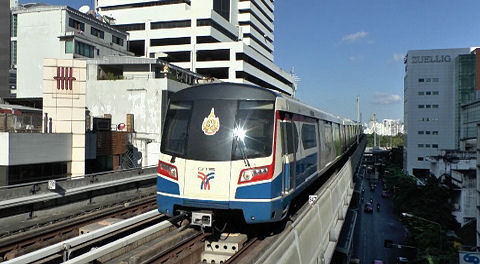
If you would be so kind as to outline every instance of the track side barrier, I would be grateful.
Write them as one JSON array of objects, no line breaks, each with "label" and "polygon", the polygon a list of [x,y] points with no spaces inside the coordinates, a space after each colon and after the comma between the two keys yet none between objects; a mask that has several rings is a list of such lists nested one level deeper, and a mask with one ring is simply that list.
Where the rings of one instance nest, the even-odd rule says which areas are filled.
[{"label": "track side barrier", "polygon": [[287,226],[283,234],[257,259],[256,263],[330,263],[332,257],[340,234],[353,193],[354,187],[353,176],[354,170],[358,165],[367,140],[363,140],[357,149],[337,174],[332,176],[319,190],[316,194],[318,198],[312,205],[308,205],[310,208],[306,210],[289,226]]}]

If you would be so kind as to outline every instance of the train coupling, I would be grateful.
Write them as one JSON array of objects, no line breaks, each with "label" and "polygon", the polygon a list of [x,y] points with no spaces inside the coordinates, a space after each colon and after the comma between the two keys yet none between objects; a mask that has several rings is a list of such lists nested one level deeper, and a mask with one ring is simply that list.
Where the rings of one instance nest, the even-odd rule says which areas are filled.
[{"label": "train coupling", "polygon": [[212,227],[213,219],[213,213],[212,211],[202,210],[203,211],[192,212],[191,217],[191,225],[195,225],[203,227]]}]

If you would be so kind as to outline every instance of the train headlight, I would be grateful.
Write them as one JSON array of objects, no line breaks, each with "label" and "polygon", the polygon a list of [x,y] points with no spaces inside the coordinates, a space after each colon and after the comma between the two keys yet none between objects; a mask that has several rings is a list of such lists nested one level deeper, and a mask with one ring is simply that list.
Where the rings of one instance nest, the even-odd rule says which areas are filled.
[{"label": "train headlight", "polygon": [[248,169],[243,170],[240,174],[240,177],[238,183],[239,184],[258,181],[271,179],[273,174],[273,169],[269,166],[263,166],[265,167],[260,167]]},{"label": "train headlight", "polygon": [[170,164],[164,163],[166,162],[159,161],[157,172],[161,175],[162,175],[175,180],[178,180],[177,168],[174,166]]},{"label": "train headlight", "polygon": [[252,179],[253,177],[253,171],[251,170],[247,170],[249,171],[245,171],[243,174],[243,180],[248,181]]}]

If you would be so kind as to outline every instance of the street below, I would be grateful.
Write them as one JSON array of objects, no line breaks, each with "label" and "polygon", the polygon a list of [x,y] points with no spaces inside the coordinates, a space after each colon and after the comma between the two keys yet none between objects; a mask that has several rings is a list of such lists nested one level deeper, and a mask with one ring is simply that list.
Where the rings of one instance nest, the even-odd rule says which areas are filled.
[{"label": "street below", "polygon": [[[361,263],[372,263],[373,260],[381,260],[385,263],[396,263],[398,257],[407,257],[412,255],[412,249],[404,248],[397,248],[397,244],[406,245],[407,232],[393,211],[393,204],[390,198],[386,198],[382,197],[383,185],[383,181],[379,180],[373,190],[371,190],[368,177],[364,177],[361,183],[364,190],[361,194],[365,199],[359,201],[359,211],[356,223],[354,235],[354,243],[353,254],[354,258],[360,259]],[[373,200],[372,206],[373,212],[364,212],[365,206],[369,201]],[[391,240],[394,244],[392,248],[384,248],[384,240]],[[377,209],[378,202],[380,209]]]}]

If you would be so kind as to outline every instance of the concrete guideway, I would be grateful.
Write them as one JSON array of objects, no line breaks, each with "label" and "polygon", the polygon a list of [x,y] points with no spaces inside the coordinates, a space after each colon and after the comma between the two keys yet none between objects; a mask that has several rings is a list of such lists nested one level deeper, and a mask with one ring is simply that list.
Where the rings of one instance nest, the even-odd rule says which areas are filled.
[{"label": "concrete guideway", "polygon": [[152,178],[156,179],[156,166],[151,168],[137,169],[123,171],[93,174],[66,180],[67,179],[59,179],[56,183],[56,187],[53,191],[48,189],[48,181],[36,182],[4,187],[0,188],[0,196],[3,200],[0,203],[0,210],[16,206],[24,205],[72,195],[89,191],[102,189],[106,187],[118,186],[130,182],[141,181]]},{"label": "concrete guideway", "polygon": [[[82,177],[71,179],[60,179],[56,180],[54,189],[48,189],[48,181],[36,182],[4,187],[0,187],[0,219],[0,236],[21,230],[28,229],[32,226],[36,226],[77,215],[86,210],[92,210],[96,208],[103,208],[121,202],[126,202],[154,194],[156,185],[156,167],[147,167],[128,170],[102,173],[86,175]],[[13,222],[18,223],[14,227],[8,224]]]},{"label": "concrete guideway", "polygon": [[[82,235],[74,238],[69,239],[47,247],[22,256],[10,260],[2,263],[28,263],[35,262],[55,254],[66,254],[66,257],[71,253],[69,251],[75,247],[88,242],[122,229],[129,226],[159,215],[158,210],[153,210],[144,214],[124,220],[94,231]],[[150,228],[144,230],[150,231],[168,227],[173,224],[166,220]],[[88,257],[86,255],[80,259],[84,260]],[[93,255],[97,256],[97,254],[93,254],[98,251],[92,252]],[[75,261],[71,263],[80,263]],[[91,254],[90,256],[87,258],[91,258]],[[124,242],[123,240],[119,242]]]},{"label": "concrete guideway", "polygon": [[289,226],[287,226],[283,234],[273,243],[264,252],[255,263],[330,263],[332,257],[338,240],[352,196],[354,187],[353,178],[354,171],[357,167],[360,161],[367,140],[363,140],[357,149],[338,173],[330,178],[319,190],[316,194],[319,197],[313,203],[308,210],[303,211],[301,215]]}]

